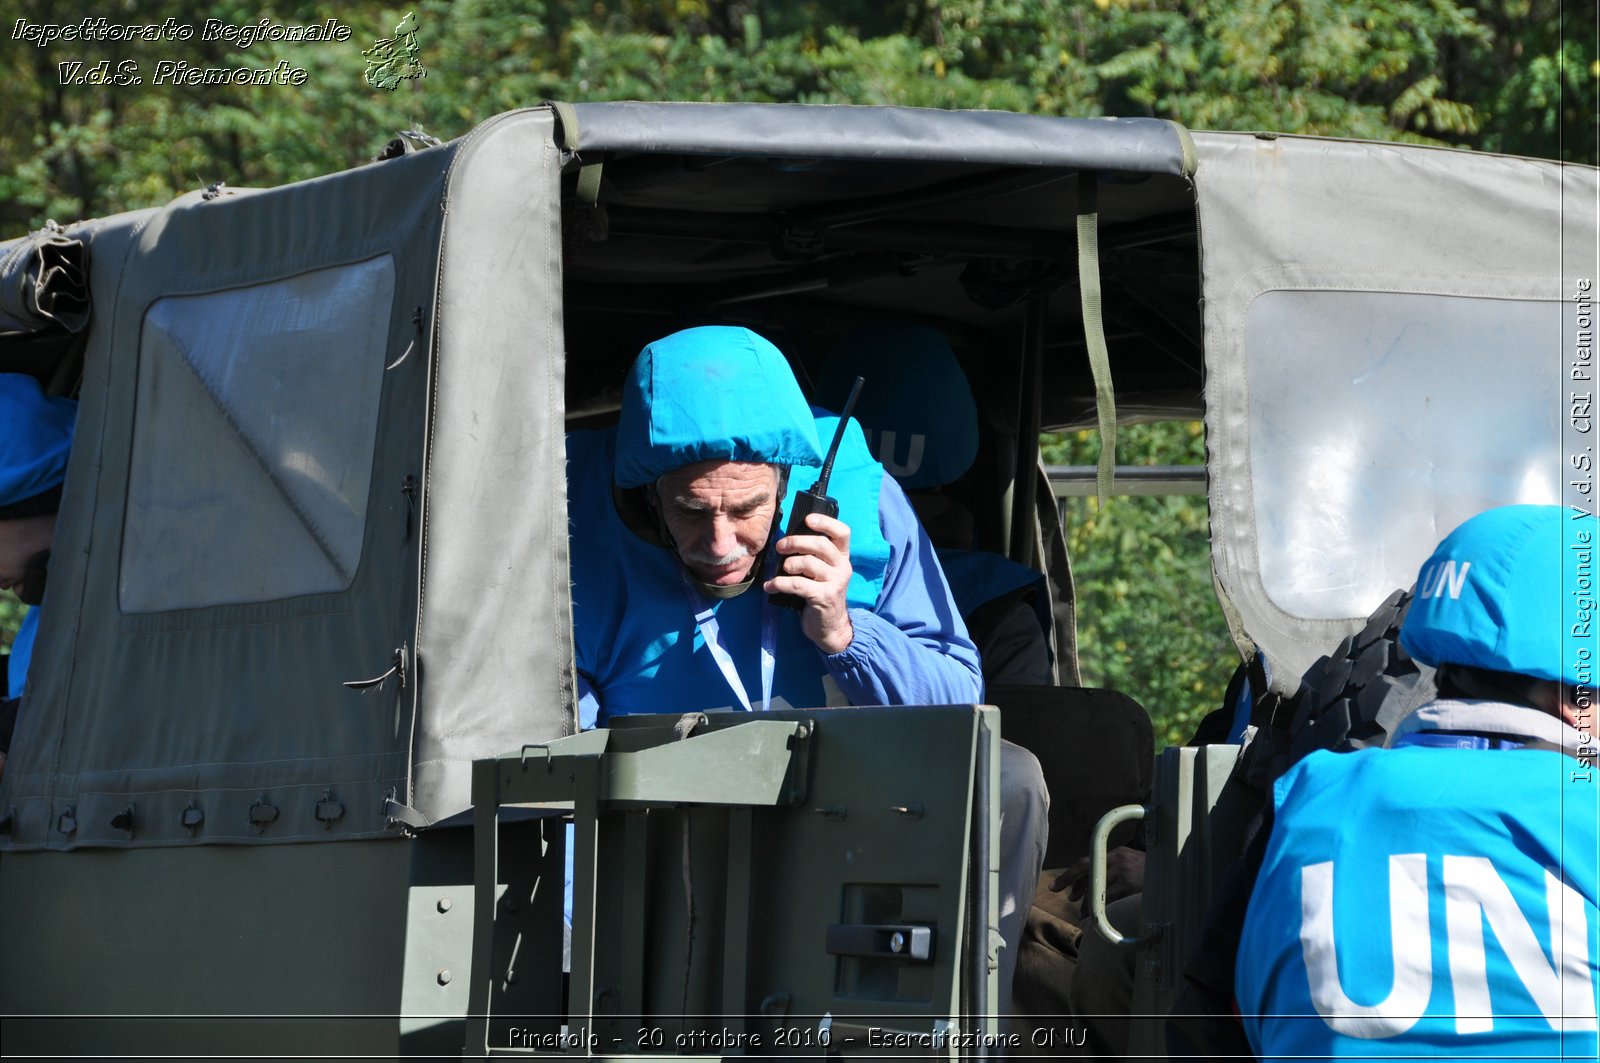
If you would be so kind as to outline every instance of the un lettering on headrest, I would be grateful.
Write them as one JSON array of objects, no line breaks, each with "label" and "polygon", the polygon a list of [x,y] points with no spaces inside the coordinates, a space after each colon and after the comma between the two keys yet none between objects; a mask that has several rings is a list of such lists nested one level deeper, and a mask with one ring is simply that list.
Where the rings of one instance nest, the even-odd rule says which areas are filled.
[{"label": "un lettering on headrest", "polygon": [[885,470],[897,478],[914,475],[922,468],[928,436],[920,433],[910,435],[909,452],[904,463],[897,461],[897,449],[898,433],[891,429],[880,430],[869,430],[869,436],[873,437],[873,448]]}]

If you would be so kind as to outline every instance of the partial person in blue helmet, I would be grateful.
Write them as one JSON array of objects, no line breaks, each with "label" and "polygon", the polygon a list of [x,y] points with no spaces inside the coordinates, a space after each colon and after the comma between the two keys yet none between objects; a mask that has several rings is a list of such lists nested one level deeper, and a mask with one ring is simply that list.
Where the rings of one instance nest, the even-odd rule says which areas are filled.
[{"label": "partial person in blue helmet", "polygon": [[[827,492],[839,501],[838,519],[812,513],[808,535],[783,535],[783,514],[792,511],[796,494],[815,483],[838,417],[809,407],[785,359],[769,341],[743,328],[708,326],[681,331],[644,347],[625,382],[619,424],[613,429],[568,434],[572,591],[581,724],[590,728],[623,714],[859,705],[967,704],[982,701],[979,662],[933,551],[903,493],[868,452],[858,424],[849,422]],[[1022,763],[1002,752],[1002,814],[1029,823],[1042,839],[1046,826],[1042,771],[1029,755]],[[770,593],[794,594],[803,602],[798,612],[771,605]],[[1002,998],[1010,990],[1002,964]]]},{"label": "partial person in blue helmet", "polygon": [[[958,605],[979,650],[986,685],[1053,686],[1058,676],[1048,633],[1052,627],[1051,602],[1044,574],[1001,554],[976,548],[975,520],[959,496],[979,448],[979,410],[964,370],[945,336],[933,326],[882,321],[853,330],[826,356],[819,375],[818,392],[824,404],[842,399],[855,375],[897,383],[865,393],[856,411],[876,456],[906,491],[931,538]],[[1135,956],[1081,930],[1088,913],[1088,857],[1051,871],[1049,888],[1033,892],[1016,957],[1014,1003],[1040,1023],[1073,1014],[1091,1051],[1106,1056],[1126,1055],[1126,1016],[1131,1006]],[[1107,854],[1107,898],[1117,925],[1138,926],[1145,858],[1143,850],[1119,845]],[[1010,836],[1002,823],[1002,855],[1025,841]],[[1036,866],[1043,869],[1045,855],[1041,850]]]},{"label": "partial person in blue helmet", "polygon": [[[1049,644],[1050,599],[1044,574],[995,552],[977,549],[974,516],[952,488],[967,475],[979,451],[979,413],[968,379],[947,339],[935,327],[909,322],[876,322],[850,330],[824,358],[818,377],[818,398],[825,406],[841,406],[858,376],[875,384],[862,392],[855,412],[872,453],[906,495],[935,550],[960,615],[978,648],[985,687],[1002,685],[1049,686],[1057,678]],[[1009,814],[1003,809],[1000,830],[1001,863],[1008,875],[1001,897],[1002,935],[1008,945],[1001,954],[1002,984],[1011,987],[1006,1006],[1010,1015],[1034,993],[1027,985],[1019,986],[1016,973],[1027,933],[1025,926],[1045,859],[1048,836],[1033,820],[1048,818],[1048,793],[1037,757],[1006,740],[1002,744],[1002,774],[1022,781],[1038,776],[1040,785],[1013,793]]]},{"label": "partial person in blue helmet", "polygon": [[0,591],[10,591],[30,607],[5,659],[5,695],[0,701],[0,774],[8,755],[38,627],[49,558],[78,405],[71,400],[46,396],[37,380],[22,374],[0,374],[0,495]]},{"label": "partial person in blue helmet", "polygon": [[1593,734],[1596,520],[1569,508],[1521,505],[1490,510],[1468,520],[1446,537],[1423,566],[1399,638],[1413,658],[1436,667],[1439,696],[1401,721],[1387,749],[1312,753],[1288,770],[1274,786],[1274,817],[1239,944],[1235,991],[1250,1045],[1261,1058],[1432,1055],[1460,1058],[1596,1058],[1600,930],[1597,811],[1600,807]]},{"label": "partial person in blue helmet", "polygon": [[818,379],[818,396],[823,405],[840,406],[858,374],[877,385],[863,392],[856,413],[875,456],[906,493],[936,549],[939,561],[968,630],[979,649],[986,684],[1052,685],[1056,676],[1047,634],[1050,624],[1050,600],[1043,574],[996,552],[975,549],[974,516],[949,488],[967,475],[979,451],[978,409],[964,372],[946,338],[936,329],[921,324],[885,322],[863,326],[848,333],[824,359]]}]

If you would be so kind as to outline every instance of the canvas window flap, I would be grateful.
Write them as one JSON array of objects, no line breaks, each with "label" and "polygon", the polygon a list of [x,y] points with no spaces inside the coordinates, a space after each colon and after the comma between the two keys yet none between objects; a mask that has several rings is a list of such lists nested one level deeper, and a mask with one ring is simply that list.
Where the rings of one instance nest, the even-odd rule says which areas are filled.
[{"label": "canvas window flap", "polygon": [[1395,588],[1409,586],[1434,544],[1462,520],[1492,505],[1562,501],[1566,453],[1581,445],[1568,420],[1566,377],[1578,335],[1573,298],[1594,276],[1596,173],[1588,168],[1423,147],[1242,134],[1195,134],[1199,163],[1196,180],[1203,273],[1208,455],[1214,564],[1221,587],[1238,609],[1246,634],[1269,654],[1277,687],[1293,691],[1306,667],[1348,634]]},{"label": "canvas window flap", "polygon": [[431,822],[469,808],[470,761],[573,733],[576,725],[565,491],[564,382],[559,176],[560,159],[549,110],[505,114],[479,127],[465,143],[451,175],[439,290],[439,341],[424,500],[425,528],[421,609],[416,636],[423,704],[416,740],[414,806]]}]

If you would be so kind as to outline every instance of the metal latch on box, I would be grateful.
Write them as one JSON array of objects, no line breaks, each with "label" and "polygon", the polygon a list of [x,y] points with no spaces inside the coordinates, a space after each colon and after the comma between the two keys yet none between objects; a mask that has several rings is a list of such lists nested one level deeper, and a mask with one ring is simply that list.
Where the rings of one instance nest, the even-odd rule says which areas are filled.
[{"label": "metal latch on box", "polygon": [[933,928],[928,926],[859,924],[829,924],[826,933],[825,945],[827,953],[838,956],[857,956],[927,962],[931,960],[933,944]]}]

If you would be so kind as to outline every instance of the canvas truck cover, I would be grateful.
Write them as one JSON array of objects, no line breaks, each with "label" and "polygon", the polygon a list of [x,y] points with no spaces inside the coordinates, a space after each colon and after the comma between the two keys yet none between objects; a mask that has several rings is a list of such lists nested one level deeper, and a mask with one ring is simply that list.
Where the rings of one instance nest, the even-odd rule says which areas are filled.
[{"label": "canvas truck cover", "polygon": [[36,654],[0,796],[11,849],[238,843],[386,836],[399,823],[430,824],[468,808],[470,761],[571,732],[574,723],[564,494],[558,168],[549,111],[505,114],[452,144],[279,189],[187,196],[101,235],[90,257],[91,321],[78,424]]},{"label": "canvas truck cover", "polygon": [[1571,458],[1594,443],[1572,402],[1593,391],[1592,382],[1572,379],[1574,361],[1592,350],[1592,287],[1596,278],[1596,172],[1593,168],[1417,146],[1197,132],[1197,193],[1203,276],[1208,459],[1214,570],[1248,637],[1268,654],[1277,688],[1293,691],[1306,667],[1350,633],[1396,587],[1408,587],[1436,542],[1468,516],[1502,503],[1563,503]]}]

